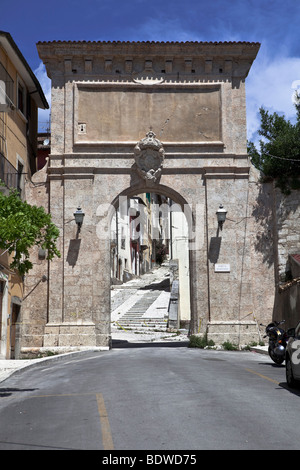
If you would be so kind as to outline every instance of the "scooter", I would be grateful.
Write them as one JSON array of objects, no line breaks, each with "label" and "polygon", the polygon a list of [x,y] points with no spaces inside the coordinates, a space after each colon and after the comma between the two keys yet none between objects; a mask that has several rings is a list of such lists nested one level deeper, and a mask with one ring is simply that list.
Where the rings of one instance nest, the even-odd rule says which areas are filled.
[{"label": "scooter", "polygon": [[[283,363],[285,359],[285,354],[287,343],[289,337],[285,330],[278,327],[286,321],[284,320],[279,322],[275,321],[271,323],[266,326],[266,334],[264,337],[269,337],[269,343],[268,352],[270,357],[275,363],[279,365]],[[265,325],[260,324],[264,327]]]}]

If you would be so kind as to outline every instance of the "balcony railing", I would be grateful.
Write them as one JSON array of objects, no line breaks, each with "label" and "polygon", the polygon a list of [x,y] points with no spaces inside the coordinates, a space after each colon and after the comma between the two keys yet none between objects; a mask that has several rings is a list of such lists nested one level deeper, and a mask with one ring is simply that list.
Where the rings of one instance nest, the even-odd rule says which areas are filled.
[{"label": "balcony railing", "polygon": [[0,153],[0,180],[9,188],[11,188],[18,189],[19,185],[19,176],[18,172],[10,162]]}]

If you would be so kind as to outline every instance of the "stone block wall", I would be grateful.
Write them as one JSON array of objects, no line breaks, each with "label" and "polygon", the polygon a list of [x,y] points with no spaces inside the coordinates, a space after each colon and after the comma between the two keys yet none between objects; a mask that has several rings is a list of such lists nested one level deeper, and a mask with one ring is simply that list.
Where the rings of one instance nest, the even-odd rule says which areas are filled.
[{"label": "stone block wall", "polygon": [[289,257],[292,254],[300,254],[300,231],[299,227],[300,215],[300,190],[292,190],[290,195],[285,195],[277,188],[275,191],[275,208],[278,237],[278,282],[284,282],[291,275],[291,267]]},{"label": "stone block wall", "polygon": [[[110,224],[113,208],[117,207],[119,196],[129,197],[150,190],[168,197],[183,207],[188,206],[190,213],[189,240],[197,243],[189,251],[190,263],[191,333],[202,334],[206,332],[220,341],[231,338],[239,343],[255,337],[256,319],[269,315],[274,294],[274,256],[272,222],[272,196],[268,189],[259,185],[257,175],[253,174],[246,150],[246,118],[245,79],[260,46],[254,43],[118,43],[55,42],[38,44],[38,50],[52,80],[51,152],[45,178],[48,188],[40,202],[47,205],[60,232],[59,248],[63,256],[49,263],[47,292],[39,310],[40,332],[36,337],[33,327],[28,342],[43,347],[110,347]],[[155,133],[164,150],[164,161],[158,178],[150,183],[138,172],[134,148],[150,131]],[[79,205],[85,213],[84,223],[79,234],[72,214]],[[216,214],[220,203],[229,211],[222,231],[218,227]],[[24,315],[29,319],[38,300],[32,298],[32,304],[27,304]],[[37,265],[33,273],[36,277],[43,268]],[[39,195],[33,190],[32,199]],[[217,267],[228,266],[225,271]]]}]

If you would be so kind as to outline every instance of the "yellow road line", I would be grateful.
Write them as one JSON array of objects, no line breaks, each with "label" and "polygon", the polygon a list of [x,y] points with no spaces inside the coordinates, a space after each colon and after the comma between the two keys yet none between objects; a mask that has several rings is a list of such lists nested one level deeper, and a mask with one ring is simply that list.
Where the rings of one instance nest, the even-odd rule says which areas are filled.
[{"label": "yellow road line", "polygon": [[[114,450],[114,447],[110,427],[108,416],[105,405],[102,393],[86,392],[88,393],[80,393],[58,394],[54,394],[36,395],[28,396],[27,399],[40,398],[66,397],[91,396],[96,396],[97,403],[98,407],[98,411],[100,416],[101,429],[102,433],[102,442],[104,450]],[[1,398],[1,391],[0,396]]]},{"label": "yellow road line", "polygon": [[102,441],[104,450],[114,450],[114,447],[111,433],[109,421],[104,401],[103,396],[103,395],[99,393],[97,394],[96,395],[97,401],[100,418],[102,433]]},{"label": "yellow road line", "polygon": [[110,322],[112,323],[116,323],[117,324],[119,328],[123,329],[124,331],[128,331],[123,327],[116,321],[114,322]]},{"label": "yellow road line", "polygon": [[254,371],[250,369],[246,369],[247,371],[259,376],[260,377],[269,381],[278,385],[279,385],[279,382],[266,376]]}]

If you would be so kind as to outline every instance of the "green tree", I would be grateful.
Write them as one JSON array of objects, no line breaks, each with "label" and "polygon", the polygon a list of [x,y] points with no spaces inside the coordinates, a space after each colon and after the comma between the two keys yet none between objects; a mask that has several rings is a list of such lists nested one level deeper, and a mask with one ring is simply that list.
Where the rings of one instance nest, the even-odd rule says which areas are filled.
[{"label": "green tree", "polygon": [[263,173],[264,177],[274,179],[276,186],[280,188],[284,194],[289,194],[292,189],[300,189],[300,183],[299,179],[300,173],[300,98],[297,94],[295,106],[296,110],[296,123],[293,124],[283,116],[280,116],[275,112],[271,114],[263,108],[260,108],[261,126],[258,132],[263,138],[259,143],[260,147],[259,152],[256,148],[253,142],[248,142],[248,153],[254,166]]},{"label": "green tree", "polygon": [[60,257],[60,254],[56,246],[56,242],[59,235],[59,230],[54,224],[51,219],[51,215],[46,213],[43,207],[32,206],[25,201],[21,200],[17,191],[12,191],[6,196],[0,190],[0,249],[7,251],[12,257],[10,268],[18,270],[21,275],[27,273],[33,266],[29,259],[30,255],[30,249],[34,246],[39,246],[47,251],[47,259],[51,260],[56,256]]}]

